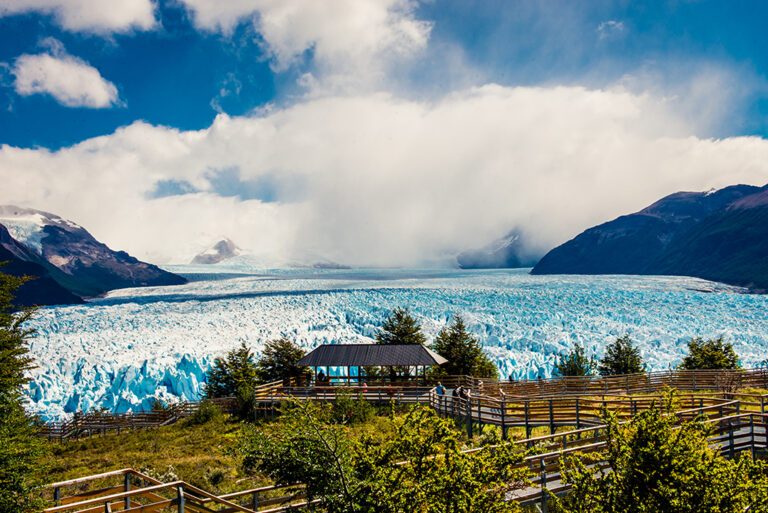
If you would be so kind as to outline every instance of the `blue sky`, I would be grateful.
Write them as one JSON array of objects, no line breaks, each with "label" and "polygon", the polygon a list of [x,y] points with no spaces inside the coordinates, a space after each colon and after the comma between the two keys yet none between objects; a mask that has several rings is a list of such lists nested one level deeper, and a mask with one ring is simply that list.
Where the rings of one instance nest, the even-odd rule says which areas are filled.
[{"label": "blue sky", "polygon": [[[433,22],[430,45],[417,64],[398,71],[399,87],[412,95],[427,97],[447,93],[451,88],[493,82],[505,85],[579,84],[599,88],[640,70],[653,76],[658,85],[683,92],[687,75],[714,67],[727,71],[741,89],[737,98],[711,98],[711,102],[732,101],[733,115],[711,130],[711,135],[768,134],[768,90],[765,77],[768,72],[768,5],[764,2],[681,1],[673,2],[561,2],[474,0],[436,0],[417,5],[416,18]],[[312,68],[311,55],[288,68],[275,72],[258,33],[250,25],[250,16],[244,17],[230,35],[197,29],[192,23],[190,11],[172,0],[155,3],[157,28],[108,34],[69,31],[61,27],[49,11],[31,11],[0,18],[0,62],[6,63],[0,107],[0,142],[17,146],[58,148],[90,137],[109,133],[136,120],[188,130],[209,127],[218,110],[237,116],[272,102],[289,102],[297,92],[295,78]],[[41,42],[49,37],[61,42],[67,53],[86,61],[117,87],[122,105],[98,109],[65,107],[46,94],[16,95],[10,68],[19,55],[41,53]],[[471,73],[451,77],[451,55],[458,54]]]},{"label": "blue sky", "polygon": [[81,223],[107,244],[156,263],[183,263],[225,237],[271,265],[322,260],[357,265],[451,265],[458,251],[485,245],[515,228],[527,235],[533,253],[545,251],[595,224],[641,208],[677,190],[705,190],[737,183],[768,184],[768,5],[763,1],[573,2],[562,0],[120,0],[0,0],[0,202],[47,210]]}]

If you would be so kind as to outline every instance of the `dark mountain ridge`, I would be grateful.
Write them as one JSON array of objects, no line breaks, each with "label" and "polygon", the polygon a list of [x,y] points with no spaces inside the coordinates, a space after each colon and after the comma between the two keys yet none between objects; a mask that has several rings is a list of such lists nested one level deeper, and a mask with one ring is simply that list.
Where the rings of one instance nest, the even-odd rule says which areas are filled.
[{"label": "dark mountain ridge", "polygon": [[69,291],[52,278],[49,270],[37,257],[33,252],[13,239],[6,228],[0,224],[0,262],[4,263],[0,268],[0,272],[16,276],[27,276],[31,278],[17,290],[14,299],[14,306],[19,307],[27,307],[35,305],[64,304],[81,304],[83,300]]},{"label": "dark mountain ridge", "polygon": [[680,275],[697,277],[750,288],[758,292],[768,291],[768,186],[735,185],[717,191],[703,192],[679,192],[666,197],[640,211],[588,229],[573,239],[547,253],[532,270],[532,274],[607,274]]},{"label": "dark mountain ridge", "polygon": [[123,251],[114,251],[96,239],[82,227],[52,214],[36,210],[9,206],[0,206],[0,261],[10,262],[1,271],[15,275],[29,275],[37,278],[24,285],[17,301],[19,306],[81,303],[83,297],[93,297],[118,288],[183,284],[186,279],[163,270],[154,265],[142,262]]}]

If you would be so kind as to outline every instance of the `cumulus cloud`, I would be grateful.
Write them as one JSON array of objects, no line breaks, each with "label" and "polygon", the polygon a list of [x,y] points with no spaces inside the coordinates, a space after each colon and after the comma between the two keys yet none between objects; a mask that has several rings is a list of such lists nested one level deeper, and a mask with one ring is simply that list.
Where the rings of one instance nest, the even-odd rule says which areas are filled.
[{"label": "cumulus cloud", "polygon": [[15,60],[11,72],[15,77],[13,85],[19,95],[26,96],[37,94],[49,94],[63,105],[70,107],[105,108],[119,104],[118,90],[113,83],[103,78],[98,70],[79,58],[67,54],[59,42],[54,40],[47,40],[51,52],[34,55],[24,54]]},{"label": "cumulus cloud", "polygon": [[[691,126],[661,98],[620,89],[593,90],[577,87],[530,88],[490,85],[457,92],[435,102],[406,101],[384,93],[311,99],[283,109],[274,108],[249,117],[220,116],[204,131],[183,131],[137,122],[112,134],[53,152],[43,149],[0,148],[0,201],[50,210],[82,224],[107,243],[156,262],[183,262],[225,236],[252,253],[290,260],[299,255],[357,265],[410,265],[442,260],[466,248],[482,245],[518,226],[543,250],[562,242],[587,227],[643,207],[676,190],[701,190],[738,183],[762,184],[768,181],[768,141],[758,138],[701,139],[691,135]],[[238,181],[252,193],[235,196]],[[260,192],[266,182],[270,188],[268,195]]]},{"label": "cumulus cloud", "polygon": [[315,0],[232,0],[225,2],[214,0],[181,0],[193,14],[194,23],[197,27],[207,30],[231,33],[235,26],[245,19],[251,20],[262,38],[276,70],[283,70],[290,66],[307,51],[312,51],[313,62],[326,88],[340,88],[383,79],[385,68],[394,60],[412,55],[426,48],[431,28],[431,24],[415,19],[413,0],[335,0],[319,2]]},{"label": "cumulus cloud", "polygon": [[599,24],[597,30],[599,39],[604,39],[622,34],[625,30],[625,26],[623,22],[614,20],[607,20]]},{"label": "cumulus cloud", "polygon": [[103,33],[124,32],[136,29],[147,30],[155,27],[155,4],[150,0],[121,0],[107,4],[102,0],[0,0],[0,16],[5,16],[35,12],[39,12],[53,15],[58,25],[69,31]]}]

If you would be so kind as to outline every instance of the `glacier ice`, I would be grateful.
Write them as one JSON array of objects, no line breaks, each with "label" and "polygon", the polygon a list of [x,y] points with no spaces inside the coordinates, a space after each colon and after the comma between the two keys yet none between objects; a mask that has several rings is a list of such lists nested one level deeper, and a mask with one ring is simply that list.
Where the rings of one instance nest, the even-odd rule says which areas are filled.
[{"label": "glacier ice", "polygon": [[651,369],[662,370],[677,364],[685,353],[685,342],[694,336],[712,337],[721,335],[733,343],[745,366],[756,366],[765,360],[768,343],[768,296],[744,294],[739,289],[693,278],[613,276],[530,276],[526,270],[457,271],[453,270],[258,270],[224,264],[213,266],[171,266],[167,269],[191,279],[188,285],[117,290],[84,305],[42,308],[30,325],[38,331],[30,346],[39,367],[32,371],[28,395],[30,410],[46,419],[64,418],[76,411],[102,407],[118,412],[149,408],[154,398],[168,401],[196,399],[212,360],[244,341],[258,354],[264,342],[284,335],[309,350],[320,343],[370,341],[385,315],[394,307],[407,306],[417,315],[429,339],[458,312],[498,365],[503,376],[525,378],[550,377],[555,356],[577,340],[599,357],[608,342],[627,333],[638,342]]}]

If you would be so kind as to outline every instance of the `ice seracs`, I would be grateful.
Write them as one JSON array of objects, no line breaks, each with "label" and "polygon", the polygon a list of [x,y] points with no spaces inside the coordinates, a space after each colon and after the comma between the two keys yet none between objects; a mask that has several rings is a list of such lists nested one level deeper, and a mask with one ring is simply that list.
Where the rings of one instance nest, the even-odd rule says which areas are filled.
[{"label": "ice seracs", "polygon": [[[768,297],[743,294],[734,288],[693,278],[617,276],[530,276],[526,271],[370,270],[257,269],[249,274],[242,264],[229,273],[228,267],[214,266],[208,279],[202,272],[196,280],[182,286],[121,289],[84,305],[41,309],[29,326],[38,330],[30,349],[39,366],[31,372],[30,409],[50,420],[101,406],[117,412],[148,408],[154,398],[169,400],[197,400],[205,373],[215,359],[245,341],[258,354],[266,341],[284,336],[308,350],[322,343],[367,342],[374,337],[385,315],[394,307],[410,306],[430,341],[455,313],[463,315],[470,330],[477,335],[504,377],[533,378],[550,376],[556,356],[578,340],[592,353],[600,357],[606,344],[627,333],[638,342],[651,369],[666,369],[680,361],[692,336],[714,337],[722,335],[732,342],[746,367],[760,364],[768,347]],[[182,273],[185,266],[175,266],[174,270]],[[199,273],[200,266],[188,266]]]}]

